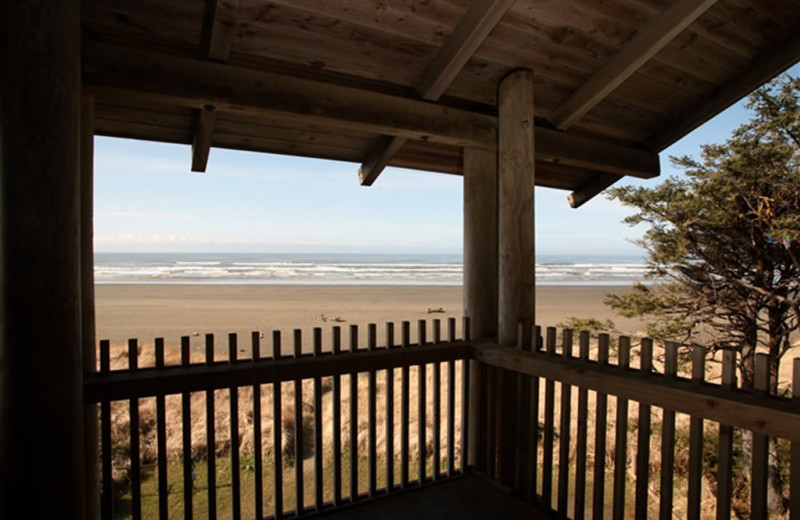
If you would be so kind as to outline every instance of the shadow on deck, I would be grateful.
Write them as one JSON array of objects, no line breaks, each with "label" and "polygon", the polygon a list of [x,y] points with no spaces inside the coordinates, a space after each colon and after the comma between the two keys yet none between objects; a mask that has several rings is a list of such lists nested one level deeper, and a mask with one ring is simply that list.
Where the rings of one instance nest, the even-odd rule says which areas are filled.
[{"label": "shadow on deck", "polygon": [[534,520],[550,518],[545,514],[511,494],[508,490],[480,476],[467,474],[402,492],[355,504],[344,508],[322,513],[312,517],[316,519],[335,520],[436,520],[444,518],[458,518],[464,520]]}]

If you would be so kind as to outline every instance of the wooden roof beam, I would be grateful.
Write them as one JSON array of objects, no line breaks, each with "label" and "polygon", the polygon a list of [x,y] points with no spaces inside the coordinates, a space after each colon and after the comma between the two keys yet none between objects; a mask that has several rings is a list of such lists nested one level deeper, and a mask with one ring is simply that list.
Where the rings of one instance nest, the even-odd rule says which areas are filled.
[{"label": "wooden roof beam", "polygon": [[[211,30],[208,45],[208,57],[213,60],[227,62],[229,58],[240,8],[240,0],[214,0],[210,25]],[[213,106],[201,108],[197,113],[197,123],[195,127],[192,145],[192,160],[191,171],[196,172],[206,172],[216,121],[216,111]]]},{"label": "wooden roof beam", "polygon": [[773,78],[798,62],[800,55],[800,34],[796,34],[777,48],[771,50],[753,60],[749,69],[745,72],[736,76],[732,81],[709,98],[706,102],[687,111],[683,118],[645,139],[644,143],[653,150],[660,151],[674,143],[690,132],[703,124],[763,84],[765,78]]},{"label": "wooden roof beam", "polygon": [[[84,45],[84,85],[95,93],[98,102],[114,104],[134,102],[142,105],[157,104],[198,109],[210,106],[226,112],[259,115],[294,124],[320,123],[344,131],[363,131],[455,146],[497,150],[497,117],[425,101],[305,79],[284,76],[207,61],[98,44]],[[535,134],[537,159],[600,171],[646,178],[657,176],[659,172],[658,154],[647,151],[623,146],[537,126]]]},{"label": "wooden roof beam", "polygon": [[585,83],[551,113],[550,121],[559,129],[566,129],[604,99],[614,90],[712,6],[718,0],[679,0],[661,15],[653,20],[647,25],[609,61]]},{"label": "wooden roof beam", "polygon": [[[461,70],[512,5],[515,0],[473,0],[469,10],[461,19],[453,32],[425,71],[416,89],[423,99],[434,101],[439,99]],[[367,156],[358,172],[361,185],[366,186],[372,185],[379,175],[405,143],[406,139],[399,137],[386,138],[382,137],[376,144]]]},{"label": "wooden roof beam", "polygon": [[567,197],[570,205],[575,210],[608,188],[623,177],[612,173],[598,173],[582,186],[574,191]]}]

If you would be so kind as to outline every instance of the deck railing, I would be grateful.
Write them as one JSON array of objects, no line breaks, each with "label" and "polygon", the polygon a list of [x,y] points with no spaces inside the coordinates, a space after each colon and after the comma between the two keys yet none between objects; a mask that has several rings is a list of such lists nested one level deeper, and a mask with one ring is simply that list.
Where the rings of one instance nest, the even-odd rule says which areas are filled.
[{"label": "deck railing", "polygon": [[[666,344],[654,363],[654,342],[643,338],[636,343],[624,336],[613,342],[606,333],[593,340],[587,332],[574,339],[572,332],[547,328],[543,339],[537,327],[531,334],[540,341],[520,345],[517,349],[488,344],[473,344],[474,357],[481,363],[482,393],[477,407],[483,426],[479,436],[486,449],[479,462],[491,477],[506,481],[521,496],[562,518],[731,518],[732,509],[751,518],[768,518],[767,505],[769,465],[769,438],[777,439],[780,464],[789,470],[789,509],[792,518],[800,518],[800,358],[793,361],[793,398],[768,397],[769,361],[765,354],[756,354],[754,390],[749,392],[736,387],[736,353],[728,350],[713,366],[722,366],[718,382],[705,380],[711,357],[702,346],[680,356],[677,344]],[[512,424],[518,435],[499,435],[500,428],[509,426],[500,416],[509,405],[518,412]],[[511,396],[512,403],[497,407],[496,395]],[[749,451],[752,462],[748,470],[744,461]]]},{"label": "deck railing", "polygon": [[261,335],[253,332],[248,349],[241,349],[236,334],[229,335],[226,359],[220,360],[214,336],[206,335],[201,362],[191,337],[182,337],[179,353],[172,353],[162,339],[156,339],[149,353],[134,339],[123,349],[112,350],[108,341],[100,341],[100,370],[85,382],[86,401],[100,404],[102,518],[233,518],[294,517],[464,472],[468,397],[469,343],[457,339],[457,322],[449,319],[444,342],[440,320],[433,320],[429,339],[427,321],[417,322],[416,342],[412,343],[410,322],[402,322],[396,343],[394,324],[385,324],[385,346],[378,348],[377,326],[368,326],[366,345],[360,343],[358,326],[350,326],[349,347],[343,347],[341,327],[332,327],[330,341],[324,345],[321,329],[314,329],[310,354],[304,352],[301,331],[293,332],[291,355],[284,353],[282,334],[274,332],[268,354],[263,350]]},{"label": "deck railing", "polygon": [[[470,340],[468,332],[457,338],[457,321],[450,319],[444,342],[440,321],[419,321],[412,344],[412,324],[403,322],[396,333],[393,323],[383,326],[384,346],[378,347],[378,328],[370,324],[364,342],[353,325],[345,348],[340,327],[333,327],[326,343],[321,329],[315,329],[308,345],[296,330],[288,346],[277,331],[267,341],[254,332],[247,348],[241,348],[236,335],[228,336],[226,356],[221,356],[214,337],[182,338],[179,349],[169,349],[160,338],[147,348],[132,339],[125,348],[111,349],[107,340],[100,343],[100,371],[85,382],[86,400],[100,405],[102,518],[283,518],[331,508],[464,472],[468,465],[509,486],[517,495],[563,518],[731,518],[732,508],[753,518],[766,518],[770,438],[777,438],[780,462],[788,468],[791,517],[800,519],[800,360],[793,360],[793,398],[768,396],[768,359],[756,356],[755,391],[736,387],[736,354],[728,351],[713,362],[702,347],[681,354],[674,343],[655,350],[652,340],[573,333],[552,328],[521,331],[520,337],[540,338],[513,348]],[[752,463],[742,470],[742,453],[751,453]]]}]

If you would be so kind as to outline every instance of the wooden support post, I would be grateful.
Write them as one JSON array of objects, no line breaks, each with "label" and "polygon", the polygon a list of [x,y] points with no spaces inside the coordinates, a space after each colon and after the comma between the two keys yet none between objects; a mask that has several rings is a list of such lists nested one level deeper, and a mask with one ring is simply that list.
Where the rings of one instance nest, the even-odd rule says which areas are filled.
[{"label": "wooden support post", "polygon": [[81,104],[80,1],[8,0],[0,3],[0,68],[8,72],[0,80],[0,217],[2,224],[0,282],[2,293],[0,328],[0,507],[0,518],[18,518],[21,505],[31,505],[40,518],[86,519],[85,500],[82,376],[80,252],[80,118]]},{"label": "wooden support post", "polygon": [[533,320],[534,306],[534,180],[534,130],[533,79],[530,70],[518,70],[505,77],[500,85],[498,96],[499,102],[498,124],[499,234],[499,289],[498,342],[511,347],[517,343],[517,323]]},{"label": "wooden support post", "polygon": [[[497,156],[495,152],[470,148],[464,148],[463,153],[464,175],[464,314],[469,318],[471,339],[497,339],[498,266],[497,217]],[[480,454],[485,453],[485,436],[481,435],[486,424],[485,403],[481,399],[482,372],[476,362],[471,362],[470,375],[469,448],[468,461],[469,465],[478,465]]]},{"label": "wooden support post", "polygon": [[[97,371],[95,324],[94,256],[93,241],[93,232],[94,128],[95,103],[93,95],[83,94],[81,103],[80,170],[80,239],[81,320],[83,368],[84,376]],[[94,404],[85,405],[84,429],[86,468],[86,509],[87,519],[100,519],[100,490],[98,424],[98,406]]]},{"label": "wooden support post", "polygon": [[[517,70],[505,77],[499,85],[498,100],[498,249],[498,343],[512,347],[517,344],[518,323],[532,323],[534,308],[534,209],[533,205],[534,187],[534,131],[533,76],[530,70]],[[498,409],[498,477],[503,484],[511,485],[514,478],[516,436],[530,433],[517,430],[517,405],[516,377],[507,372],[504,377],[496,405]]]}]

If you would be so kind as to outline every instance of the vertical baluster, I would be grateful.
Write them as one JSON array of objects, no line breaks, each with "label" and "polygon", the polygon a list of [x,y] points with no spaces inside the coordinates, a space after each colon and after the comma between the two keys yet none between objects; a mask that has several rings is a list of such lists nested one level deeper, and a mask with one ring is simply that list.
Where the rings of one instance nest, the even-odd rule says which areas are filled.
[{"label": "vertical baluster", "polygon": [[[333,377],[332,384],[332,424],[333,464],[333,506],[340,506],[342,502],[341,482],[342,480],[342,457],[341,434],[341,376],[337,374]],[[341,328],[335,325],[332,330],[332,352],[334,356],[341,355]]]},{"label": "vertical baluster", "polygon": [[485,458],[487,475],[491,478],[497,479],[497,423],[497,392],[498,378],[497,373],[499,369],[492,366],[485,366],[485,371],[482,379],[486,382],[485,387],[484,399],[482,404],[486,414]]},{"label": "vertical baluster", "polygon": [[[447,382],[448,380],[447,392],[447,476],[453,476],[455,472],[455,374],[455,360],[450,360],[447,365]],[[456,341],[456,322],[455,318],[448,318],[448,341],[452,343]]]},{"label": "vertical baluster", "polygon": [[[253,422],[254,476],[254,499],[255,517],[259,520],[263,518],[263,461],[262,438],[261,423],[262,419],[261,414],[261,384],[254,384],[252,389],[253,393]],[[254,364],[258,363],[261,358],[260,345],[260,333],[254,330],[251,334],[251,349],[252,347],[251,359]]]},{"label": "vertical baluster", "polygon": [[[432,380],[433,390],[433,409],[432,442],[433,446],[432,463],[432,476],[433,480],[438,480],[440,476],[441,450],[441,437],[440,433],[441,427],[441,363],[432,363],[433,376]],[[441,343],[441,323],[439,319],[433,320],[433,341],[435,345]]]},{"label": "vertical baluster", "polygon": [[[157,448],[158,488],[159,518],[166,520],[168,517],[168,500],[167,449],[165,397],[162,393],[156,396],[156,414]],[[164,338],[155,338],[155,364],[156,370],[163,370],[165,362],[164,355]]]},{"label": "vertical baluster", "polygon": [[[323,429],[322,406],[322,378],[318,376],[313,379],[314,405],[314,472],[315,510],[320,511],[323,507],[324,503],[323,468]],[[316,326],[313,330],[313,354],[316,358],[322,356],[322,329]]]},{"label": "vertical baluster", "polygon": [[[768,463],[768,436],[763,434],[753,432],[753,437],[751,477],[751,518],[767,518],[767,505]],[[769,356],[765,354],[755,354],[754,394],[761,396],[768,396],[769,380]]]},{"label": "vertical baluster", "polygon": [[[273,382],[273,446],[274,468],[274,515],[277,520],[283,517],[283,456],[282,433],[282,385],[280,381]],[[273,331],[272,359],[276,361],[282,357],[281,339],[281,335],[280,331]]]},{"label": "vertical baluster", "polygon": [[[375,370],[370,370],[368,374],[368,483],[368,492],[370,497],[374,497],[377,491],[377,407],[376,403],[377,397],[377,382]],[[377,328],[375,324],[368,324],[368,350],[372,352],[377,351]]]},{"label": "vertical baluster", "polygon": [[[100,404],[101,424],[101,450],[102,460],[101,464],[102,480],[101,509],[101,515],[104,520],[110,520],[113,516],[113,490],[111,434],[111,404],[109,400],[103,399]],[[110,342],[107,340],[100,340],[100,374],[108,374],[110,371]]]},{"label": "vertical baluster", "polygon": [[[700,510],[702,491],[703,451],[704,422],[701,417],[691,416],[690,422],[689,471],[688,477],[687,520],[700,520]],[[694,346],[692,350],[692,381],[698,385],[702,384],[705,378],[705,348],[701,346]]]},{"label": "vertical baluster", "polygon": [[[718,463],[717,515],[716,520],[731,519],[732,493],[733,449],[734,434],[732,426],[720,423],[719,428]],[[723,354],[722,387],[726,390],[732,390],[736,385],[735,373],[736,357],[736,352],[732,350],[725,350]]]},{"label": "vertical baluster", "polygon": [[[419,469],[419,484],[423,483],[426,479],[426,401],[427,403],[426,367],[424,363],[418,366],[418,435]],[[420,347],[427,342],[426,333],[426,320],[419,320],[418,324],[419,342]]]},{"label": "vertical baluster", "polygon": [[[409,440],[410,435],[409,428],[410,412],[409,408],[410,392],[410,370],[408,365],[403,365],[402,370],[401,407],[401,484],[403,488],[407,488],[409,484]],[[403,348],[409,348],[410,344],[410,322],[402,321],[401,342]]]},{"label": "vertical baluster", "polygon": [[[789,506],[790,518],[795,519],[800,518],[800,443],[796,442],[791,442],[790,469],[790,501]],[[800,411],[800,358],[794,358],[793,363],[792,396],[792,401],[796,411]]]},{"label": "vertical baluster", "polygon": [[[594,445],[594,479],[592,487],[592,518],[598,519],[604,517],[606,470],[606,431],[608,423],[608,395],[602,392],[597,392],[597,414],[595,418]],[[601,334],[597,339],[597,363],[602,367],[608,366],[608,347],[609,339],[608,334]]]},{"label": "vertical baluster", "polygon": [[[231,511],[233,516],[233,520],[240,520],[242,515],[241,474],[239,471],[239,389],[234,386],[228,387],[228,398],[230,402],[231,442]],[[239,343],[236,334],[232,332],[228,335],[228,364],[234,365],[238,361]]]},{"label": "vertical baluster", "polygon": [[[540,377],[531,377],[531,413],[532,417],[531,426],[531,441],[533,445],[530,450],[531,458],[531,464],[530,484],[534,497],[537,495],[538,487],[537,483],[539,468],[539,461],[540,425],[539,421],[540,409]],[[540,352],[542,344],[541,337],[541,326],[534,325],[530,348],[534,352]]]},{"label": "vertical baluster", "polygon": [[[673,504],[674,455],[675,441],[675,423],[676,415],[674,410],[664,409],[662,423],[661,458],[660,503],[659,516],[661,520],[669,520],[672,514]],[[666,342],[665,377],[673,379],[677,379],[677,367],[678,345],[673,342]]]},{"label": "vertical baluster", "polygon": [[[583,520],[585,513],[587,464],[587,449],[588,427],[587,423],[588,411],[588,389],[581,387],[578,391],[578,419],[576,431],[576,469],[574,515],[575,520]],[[588,364],[589,358],[590,335],[588,331],[581,331],[579,339],[580,352],[579,356],[581,364]]]},{"label": "vertical baluster", "polygon": [[[139,520],[141,517],[141,480],[140,447],[139,402],[138,398],[129,399],[130,427],[130,469],[131,501],[131,512],[133,520]],[[128,351],[129,371],[133,373],[138,370],[138,343],[136,339],[130,339],[128,342]]]},{"label": "vertical baluster", "polygon": [[[646,518],[648,509],[649,464],[650,458],[651,414],[651,406],[639,404],[636,464],[635,509],[636,518]],[[646,338],[641,341],[641,371],[643,375],[650,375],[653,367],[653,343],[651,339]]]},{"label": "vertical baluster", "polygon": [[[554,428],[555,382],[551,379],[545,379],[545,386],[544,431],[543,471],[542,484],[542,497],[545,510],[549,511],[552,507],[552,491],[554,448],[554,439],[555,433]],[[556,342],[556,330],[553,326],[546,329],[546,345],[547,353],[551,356],[555,356]]]},{"label": "vertical baluster", "polygon": [[[386,369],[386,392],[385,399],[386,421],[385,427],[386,449],[386,490],[391,492],[394,487],[394,415],[394,378],[395,370],[391,367]],[[389,323],[386,323],[386,347],[389,349],[394,348],[394,323]]]},{"label": "vertical baluster", "polygon": [[[349,377],[350,385],[350,441],[349,445],[350,451],[350,491],[351,501],[358,500],[358,413],[358,376],[357,372],[351,372]],[[358,327],[355,325],[350,325],[350,352],[354,353],[358,351]]]},{"label": "vertical baluster", "polygon": [[[561,388],[560,423],[558,485],[558,506],[557,510],[562,517],[566,517],[568,504],[569,492],[569,466],[571,414],[571,386],[562,383]],[[566,359],[572,358],[573,338],[573,331],[567,329],[562,332],[563,336],[562,347],[562,356]]]},{"label": "vertical baluster", "polygon": [[[628,425],[629,403],[627,399],[617,397],[617,406],[615,436],[615,448],[616,452],[614,470],[613,511],[613,519],[622,520],[625,514],[625,499],[628,446]],[[618,364],[620,369],[627,371],[630,365],[630,349],[631,345],[630,338],[622,335],[619,339],[619,357]]]},{"label": "vertical baluster", "polygon": [[[299,516],[303,515],[305,510],[304,481],[304,469],[303,465],[304,455],[303,406],[303,396],[302,381],[299,377],[294,380],[294,456],[295,478],[295,495],[296,501],[295,514]],[[298,329],[294,329],[293,350],[294,358],[298,359],[302,357],[302,332]]]},{"label": "vertical baluster", "polygon": [[[516,441],[516,453],[514,471],[514,487],[525,501],[532,502],[533,498],[529,484],[528,475],[530,451],[529,452],[531,426],[530,377],[525,375],[517,375],[517,405],[518,415]],[[523,321],[518,323],[517,344],[516,348],[524,351],[529,340],[530,324]]]},{"label": "vertical baluster", "polygon": [[[470,372],[471,368],[469,359],[464,359],[461,361],[462,371],[461,385],[462,397],[461,402],[462,406],[461,413],[461,472],[466,472],[468,465],[468,455],[470,450],[469,441],[469,432],[470,418],[469,414],[470,406],[470,387],[469,383],[471,377]],[[464,317],[462,327],[463,341],[468,342],[471,340],[470,335],[470,323],[468,317]]]},{"label": "vertical baluster", "polygon": [[[193,517],[193,478],[194,480],[191,436],[192,427],[191,408],[191,392],[182,392],[181,396],[182,430],[183,485],[184,501],[184,520],[191,520]],[[190,338],[184,335],[181,339],[181,365],[184,369],[190,367],[191,362],[190,357]]]},{"label": "vertical baluster", "polygon": [[[209,388],[206,392],[206,428],[207,450],[207,492],[209,520],[216,520],[216,467],[215,450],[216,446],[215,433],[215,391]],[[209,333],[205,337],[205,364],[208,366],[214,366],[214,335]]]}]

